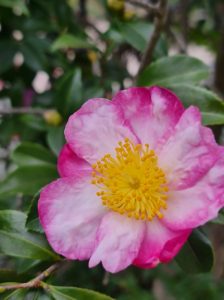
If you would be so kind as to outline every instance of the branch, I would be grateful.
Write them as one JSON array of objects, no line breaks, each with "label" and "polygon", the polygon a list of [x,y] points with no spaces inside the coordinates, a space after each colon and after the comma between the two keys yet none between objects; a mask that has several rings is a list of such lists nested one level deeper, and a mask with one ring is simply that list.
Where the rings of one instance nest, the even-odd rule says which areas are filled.
[{"label": "branch", "polygon": [[10,285],[3,285],[0,287],[0,291],[3,292],[7,291],[8,290],[20,289],[35,288],[39,288],[41,285],[42,280],[43,280],[48,277],[59,267],[60,263],[61,262],[57,262],[38,275],[38,276],[33,279],[32,280],[25,283],[21,283]]},{"label": "branch", "polygon": [[35,108],[29,107],[12,107],[10,108],[0,108],[0,115],[18,114],[30,114],[43,115],[48,109]]},{"label": "branch", "polygon": [[144,54],[143,55],[140,65],[138,73],[136,77],[137,78],[138,76],[143,70],[147,65],[149,65],[152,59],[154,49],[160,36],[161,32],[163,28],[167,12],[167,0],[160,0],[158,8],[160,14],[155,16],[154,26],[154,30],[149,41],[147,48]]}]

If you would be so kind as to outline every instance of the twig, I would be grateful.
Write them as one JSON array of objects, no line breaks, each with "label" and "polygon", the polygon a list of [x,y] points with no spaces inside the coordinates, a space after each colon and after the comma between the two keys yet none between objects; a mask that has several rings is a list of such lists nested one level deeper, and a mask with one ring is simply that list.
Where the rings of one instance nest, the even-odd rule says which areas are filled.
[{"label": "twig", "polygon": [[158,5],[154,5],[147,2],[149,1],[133,0],[127,0],[125,1],[131,4],[142,8],[147,10],[148,11],[152,12],[155,15],[160,15],[161,13],[160,9],[159,9]]},{"label": "twig", "polygon": [[86,6],[87,2],[86,0],[79,0],[79,7],[80,13],[79,11],[81,19],[84,21],[86,20],[87,14]]},{"label": "twig", "polygon": [[41,285],[42,280],[43,280],[48,277],[59,267],[60,263],[59,261],[48,268],[32,280],[25,283],[21,283],[9,285],[4,285],[0,286],[0,291],[3,292],[9,290],[20,289],[35,288],[39,288]]},{"label": "twig", "polygon": [[155,16],[154,26],[154,30],[152,34],[148,44],[145,52],[143,55],[140,65],[138,73],[136,77],[137,78],[138,76],[143,70],[147,65],[149,65],[152,59],[154,49],[160,36],[161,32],[163,28],[164,22],[166,17],[167,9],[167,0],[160,0],[158,8],[160,12],[160,14]]},{"label": "twig", "polygon": [[0,108],[0,115],[17,114],[30,114],[43,115],[48,109],[35,108],[29,107],[12,107],[10,108]]},{"label": "twig", "polygon": [[189,0],[182,0],[181,2],[180,0],[180,5],[179,9],[180,13],[180,26],[182,34],[183,41],[184,47],[184,51],[181,53],[186,53],[187,49],[188,35],[189,27],[188,12]]}]

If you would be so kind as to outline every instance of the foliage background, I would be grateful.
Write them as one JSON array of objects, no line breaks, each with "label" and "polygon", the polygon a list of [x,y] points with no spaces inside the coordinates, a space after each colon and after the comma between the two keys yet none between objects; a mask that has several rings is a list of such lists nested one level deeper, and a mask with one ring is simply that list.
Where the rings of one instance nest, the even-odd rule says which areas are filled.
[{"label": "foliage background", "polygon": [[4,291],[4,285],[14,282],[27,282],[60,259],[50,248],[38,221],[36,208],[39,189],[58,176],[56,166],[57,156],[64,142],[63,131],[68,116],[80,107],[88,98],[99,97],[111,98],[112,94],[121,89],[134,85],[147,85],[158,84],[169,88],[179,95],[186,107],[192,104],[197,105],[202,111],[204,124],[211,126],[219,143],[223,143],[224,106],[222,101],[224,90],[224,0],[168,0],[167,14],[164,30],[158,38],[150,64],[144,66],[144,70],[138,73],[140,63],[154,32],[155,26],[155,13],[138,3],[153,4],[157,1],[87,0],[83,1],[67,0],[0,0],[0,178],[0,280],[2,284],[0,299],[109,299],[105,296],[85,290],[86,288],[98,291],[120,300],[145,299],[167,300],[172,299],[222,299],[224,291],[224,240],[223,227],[224,217],[221,211],[218,218],[209,224],[193,233],[188,242],[176,259],[168,265],[162,265],[154,270],[142,270],[132,267],[116,275],[105,273],[101,266],[89,270],[86,262],[72,262],[62,261],[56,272],[45,280],[45,284],[37,288],[8,291]]}]

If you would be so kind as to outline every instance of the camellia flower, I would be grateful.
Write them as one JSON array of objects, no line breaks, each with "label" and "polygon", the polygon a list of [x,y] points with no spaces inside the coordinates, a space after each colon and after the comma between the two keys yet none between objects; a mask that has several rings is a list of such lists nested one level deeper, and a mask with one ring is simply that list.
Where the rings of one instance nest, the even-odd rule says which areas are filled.
[{"label": "camellia flower", "polygon": [[171,92],[164,88],[152,87],[150,88],[132,88],[121,91],[111,101],[99,98],[89,100],[76,112],[70,117],[65,129],[66,144],[60,153],[58,167],[61,178],[47,185],[41,192],[38,208],[40,220],[49,242],[55,251],[69,259],[84,260],[89,259],[89,266],[93,267],[101,262],[108,272],[118,272],[132,264],[144,268],[152,268],[161,262],[169,262],[178,252],[189,236],[193,229],[216,217],[219,209],[224,206],[224,148],[216,144],[211,130],[201,125],[201,118],[199,110],[192,106],[185,110],[178,98]]}]

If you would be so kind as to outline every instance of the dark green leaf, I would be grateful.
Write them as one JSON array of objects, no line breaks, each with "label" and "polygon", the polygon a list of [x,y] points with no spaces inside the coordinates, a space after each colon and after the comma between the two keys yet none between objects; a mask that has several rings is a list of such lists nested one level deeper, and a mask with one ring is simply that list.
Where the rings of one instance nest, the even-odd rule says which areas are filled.
[{"label": "dark green leaf", "polygon": [[17,290],[16,290],[11,293],[3,298],[3,300],[24,300],[27,293],[27,290],[23,289],[19,289]]},{"label": "dark green leaf", "polygon": [[0,210],[0,229],[4,231],[19,233],[23,233],[26,231],[25,229],[26,215],[23,213],[18,211],[12,210]]},{"label": "dark green leaf", "polygon": [[176,260],[178,264],[185,272],[190,273],[196,273],[209,272],[211,269],[213,265],[214,256],[211,244],[205,234],[198,230],[194,230],[193,232],[178,255],[176,256]]},{"label": "dark green leaf", "polygon": [[5,269],[1,268],[0,271],[0,282],[18,281],[19,281],[19,278],[20,280],[18,273],[17,275],[17,271],[10,269]]},{"label": "dark green leaf", "polygon": [[216,219],[215,217],[215,219],[211,221],[211,223],[223,225],[224,223],[224,211],[222,210],[221,210],[218,215]]},{"label": "dark green leaf", "polygon": [[192,57],[181,55],[177,55],[175,56],[162,58],[150,64],[141,74],[138,81],[138,85],[143,86],[158,85],[168,87],[172,86],[174,84],[183,84],[181,83],[195,84],[199,82],[208,77],[209,71],[208,67],[204,63],[197,59]]},{"label": "dark green leaf", "polygon": [[0,253],[10,256],[27,258],[30,259],[49,260],[53,260],[58,259],[58,256],[49,249],[45,239],[41,236],[36,234],[31,234],[27,232],[25,227],[26,215],[21,212],[10,210],[2,210],[0,213]]},{"label": "dark green leaf", "polygon": [[58,37],[53,43],[51,47],[51,50],[54,51],[61,49],[74,48],[74,49],[87,48],[91,48],[92,46],[91,44],[87,42],[84,38],[81,38],[71,34],[65,33]]},{"label": "dark green leaf", "polygon": [[0,197],[3,197],[11,195],[15,195],[18,193],[22,193],[26,195],[32,195],[36,193],[39,189],[57,177],[57,171],[55,166],[47,165],[43,165],[41,166],[25,166],[19,167],[14,171],[7,176],[4,180],[0,182]]},{"label": "dark green leaf", "polygon": [[4,73],[4,72],[9,70],[12,67],[13,63],[13,59],[16,53],[18,48],[15,42],[10,40],[3,40],[3,38],[0,42],[0,55],[1,59],[0,68],[0,74]]},{"label": "dark green leaf", "polygon": [[26,223],[26,228],[30,231],[38,232],[39,233],[43,233],[43,230],[40,224],[38,216],[38,212],[37,208],[39,196],[39,194],[38,194],[33,197],[33,198],[29,208],[28,215]]},{"label": "dark green leaf", "polygon": [[46,123],[43,118],[38,116],[26,114],[27,115],[22,115],[20,118],[23,123],[27,126],[38,131],[45,131],[47,130],[47,126]]},{"label": "dark green leaf", "polygon": [[22,166],[30,166],[35,165],[33,166],[48,165],[56,165],[56,160],[54,155],[47,149],[41,145],[33,143],[27,142],[23,142],[14,150],[11,156],[12,159],[17,165]]},{"label": "dark green leaf", "polygon": [[71,287],[67,287],[53,286],[49,285],[48,288],[49,293],[53,296],[55,300],[75,300],[73,299],[80,300],[112,300],[112,298],[108,296],[91,290],[79,288]]},{"label": "dark green leaf", "polygon": [[119,28],[120,32],[127,43],[129,43],[131,46],[140,51],[144,51],[146,47],[151,34],[153,29],[152,25],[148,23],[139,22],[137,23],[130,23],[120,24]]},{"label": "dark green leaf", "polygon": [[64,127],[53,127],[49,129],[47,136],[47,141],[48,145],[55,155],[58,156],[59,153],[62,148],[62,147],[65,143],[64,132]]},{"label": "dark green leaf", "polygon": [[220,98],[213,92],[200,87],[196,87],[191,85],[185,84],[173,84],[170,88],[178,95],[183,103],[187,107],[193,105],[198,106],[201,112],[202,112],[203,122],[206,125],[213,125],[224,124],[224,104]]},{"label": "dark green leaf", "polygon": [[81,71],[80,69],[76,69],[69,72],[61,79],[61,80],[57,88],[56,95],[56,101],[57,107],[59,112],[66,117],[68,117],[72,112],[73,114],[74,110],[78,108],[82,102],[82,93],[83,95],[82,86],[82,76]]}]

